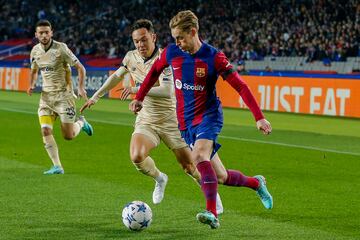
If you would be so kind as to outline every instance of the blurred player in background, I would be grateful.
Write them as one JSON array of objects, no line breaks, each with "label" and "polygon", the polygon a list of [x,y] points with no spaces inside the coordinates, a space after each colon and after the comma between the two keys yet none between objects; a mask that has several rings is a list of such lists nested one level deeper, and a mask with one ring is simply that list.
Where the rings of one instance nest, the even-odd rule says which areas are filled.
[{"label": "blurred player in background", "polygon": [[79,79],[78,92],[81,97],[87,99],[86,92],[84,86],[84,81],[86,74],[85,68],[67,46],[65,43],[58,42],[52,39],[53,33],[52,27],[50,22],[46,20],[40,20],[36,25],[35,36],[40,42],[33,47],[30,55],[31,65],[30,86],[27,91],[28,95],[31,95],[35,87],[38,76],[38,71],[40,70],[43,82],[41,95],[38,112],[39,120],[45,148],[53,164],[49,170],[44,172],[44,174],[63,174],[64,172],[59,156],[57,144],[53,136],[53,125],[56,118],[59,117],[61,122],[61,128],[64,139],[70,140],[76,137],[82,128],[90,137],[94,132],[91,126],[81,115],[76,122],[75,96],[72,88],[71,73],[71,65],[77,69]]},{"label": "blurred player in background", "polygon": [[259,196],[265,208],[269,209],[273,207],[272,197],[266,187],[265,178],[260,175],[253,177],[249,177],[236,170],[226,170],[221,163],[222,168],[214,168],[214,162],[222,163],[216,151],[221,147],[217,142],[217,137],[223,127],[223,116],[221,103],[216,95],[216,82],[220,74],[241,96],[254,115],[258,129],[265,134],[271,134],[271,125],[265,118],[249,88],[241,79],[224,54],[217,49],[201,41],[198,34],[199,26],[197,16],[190,11],[182,11],[172,18],[170,22],[171,33],[177,44],[171,44],[164,49],[158,59],[153,65],[136,95],[135,99],[129,104],[129,109],[140,114],[143,106],[143,100],[164,69],[171,65],[175,81],[175,93],[177,100],[177,114],[180,130],[183,138],[192,149],[192,157],[201,176],[201,186],[206,199],[206,211],[197,214],[197,218],[200,222],[210,225],[212,229],[220,226],[217,216],[216,207],[216,200],[218,181],[231,186],[243,186],[254,189]]},{"label": "blurred player in background", "polygon": [[[175,97],[173,91],[173,77],[170,69],[165,69],[158,77],[157,82],[144,101],[144,110],[136,116],[135,127],[130,144],[130,157],[137,170],[148,176],[152,177],[155,181],[155,188],[153,192],[153,203],[157,204],[161,202],[163,198],[166,185],[168,180],[168,176],[157,168],[155,162],[149,155],[151,150],[155,148],[159,145],[161,140],[172,150],[178,161],[187,174],[191,175],[197,182],[200,182],[200,176],[195,166],[191,160],[191,152],[187,145],[183,140],[177,127],[178,122],[176,118],[175,103]],[[136,86],[122,89],[121,99],[124,100],[131,94],[136,93],[155,60],[159,57],[162,50],[156,47],[156,35],[151,21],[144,19],[140,19],[133,24],[132,29],[132,39],[136,49],[128,52],[124,58],[121,67],[113,74],[109,77],[103,85],[80,110],[81,112],[85,109],[93,105],[107,92],[116,86],[124,77],[126,73],[130,73],[131,77],[135,82]],[[217,211],[223,212],[222,204],[219,196],[217,196]]]}]

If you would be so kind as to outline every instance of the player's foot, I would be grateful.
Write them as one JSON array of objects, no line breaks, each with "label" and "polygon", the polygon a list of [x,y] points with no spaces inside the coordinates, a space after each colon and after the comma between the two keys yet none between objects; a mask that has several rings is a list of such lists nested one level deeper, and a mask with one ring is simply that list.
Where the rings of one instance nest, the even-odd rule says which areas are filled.
[{"label": "player's foot", "polygon": [[219,227],[220,225],[218,218],[216,217],[215,216],[212,212],[208,211],[203,211],[205,212],[198,213],[196,216],[197,220],[202,223],[205,224],[209,225],[212,229],[215,229]]},{"label": "player's foot", "polygon": [[50,169],[42,173],[46,175],[59,174],[64,174],[64,171],[62,167],[60,166],[52,166]]},{"label": "player's foot", "polygon": [[273,199],[271,195],[267,189],[266,185],[266,181],[264,177],[260,175],[256,175],[258,176],[254,176],[259,182],[259,188],[256,190],[257,194],[260,198],[263,204],[266,209],[272,209],[273,207]]},{"label": "player's foot", "polygon": [[218,215],[222,214],[224,211],[221,199],[219,193],[217,193],[216,200],[216,210]]},{"label": "player's foot", "polygon": [[93,134],[93,129],[91,125],[92,124],[89,124],[86,120],[84,116],[79,116],[79,120],[83,122],[84,124],[82,128],[82,129],[88,136],[92,136]]},{"label": "player's foot", "polygon": [[161,174],[161,180],[156,181],[155,188],[153,192],[153,202],[154,204],[158,204],[163,200],[164,196],[165,188],[167,184],[168,180],[168,176],[166,174],[162,173]]}]

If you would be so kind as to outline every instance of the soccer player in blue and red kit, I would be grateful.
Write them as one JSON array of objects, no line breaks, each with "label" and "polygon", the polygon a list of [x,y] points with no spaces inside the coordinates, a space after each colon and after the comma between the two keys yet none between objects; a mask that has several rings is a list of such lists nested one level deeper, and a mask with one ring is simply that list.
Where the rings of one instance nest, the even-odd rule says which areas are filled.
[{"label": "soccer player in blue and red kit", "polygon": [[[219,75],[231,85],[238,92],[253,114],[258,128],[265,134],[271,134],[271,125],[265,118],[249,88],[241,79],[224,54],[210,45],[201,41],[198,35],[199,26],[197,16],[189,10],[180,12],[170,20],[171,33],[176,43],[167,46],[152,67],[141,86],[134,100],[129,104],[129,109],[136,113],[141,110],[143,99],[158,78],[164,68],[171,65],[174,77],[175,92],[177,101],[177,116],[180,130],[183,138],[192,149],[192,157],[201,175],[201,186],[206,199],[206,211],[197,214],[197,218],[200,222],[210,225],[212,229],[220,226],[216,211],[216,198],[218,181],[224,185],[249,187],[255,190],[259,196],[265,208],[269,209],[273,208],[273,200],[266,187],[265,178],[260,175],[253,177],[249,177],[236,170],[227,170],[221,165],[215,165],[210,162],[221,162],[217,152],[220,146],[217,142],[217,137],[223,127],[223,116],[221,103],[216,95],[216,82]],[[217,176],[225,176],[224,180],[220,181]]]}]

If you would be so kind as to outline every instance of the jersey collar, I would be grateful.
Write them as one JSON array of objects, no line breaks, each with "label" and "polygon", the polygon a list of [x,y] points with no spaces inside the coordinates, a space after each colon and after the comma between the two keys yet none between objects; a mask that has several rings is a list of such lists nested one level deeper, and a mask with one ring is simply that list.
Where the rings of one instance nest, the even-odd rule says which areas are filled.
[{"label": "jersey collar", "polygon": [[45,47],[47,46],[44,46],[43,50],[46,52],[52,47],[53,43],[53,39],[51,39],[51,43],[50,43],[48,48]]}]

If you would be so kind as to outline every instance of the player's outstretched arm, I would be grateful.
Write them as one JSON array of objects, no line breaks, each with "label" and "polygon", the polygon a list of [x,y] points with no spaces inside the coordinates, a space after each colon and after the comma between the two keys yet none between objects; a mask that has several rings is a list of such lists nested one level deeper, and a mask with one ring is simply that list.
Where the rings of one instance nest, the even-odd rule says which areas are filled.
[{"label": "player's outstretched arm", "polygon": [[88,100],[87,93],[85,89],[85,84],[86,72],[85,67],[79,62],[75,62],[77,63],[73,66],[77,69],[79,82],[78,83],[78,94],[87,101]]},{"label": "player's outstretched arm", "polygon": [[105,95],[105,93],[112,89],[122,80],[123,80],[124,76],[125,75],[127,71],[125,67],[122,66],[115,72],[110,76],[108,77],[104,83],[85,104],[81,107],[80,111],[81,113],[87,108],[89,108],[97,102],[101,97]]},{"label": "player's outstretched arm", "polygon": [[238,73],[234,70],[232,66],[226,57],[222,52],[218,52],[215,58],[215,67],[222,77],[225,80],[237,91],[251,111],[256,121],[258,121],[265,118],[255,98],[250,90],[248,86],[241,78]]},{"label": "player's outstretched arm", "polygon": [[31,69],[30,78],[30,85],[28,89],[27,88],[27,93],[30,97],[31,96],[33,91],[35,87],[36,82],[38,77],[38,70],[36,67],[35,69]]},{"label": "player's outstretched arm", "polygon": [[[147,96],[156,97],[167,98],[171,98],[171,97],[173,94],[173,87],[171,83],[169,82],[160,82],[160,86],[152,87],[147,94]],[[122,100],[123,100],[127,99],[130,94],[135,94],[139,91],[139,87],[126,87],[126,88],[118,89],[123,91],[122,92],[120,98]]]},{"label": "player's outstretched arm", "polygon": [[84,110],[91,107],[91,106],[95,104],[95,101],[91,100],[93,99],[88,99],[86,103],[80,108],[80,113],[83,113]]}]

